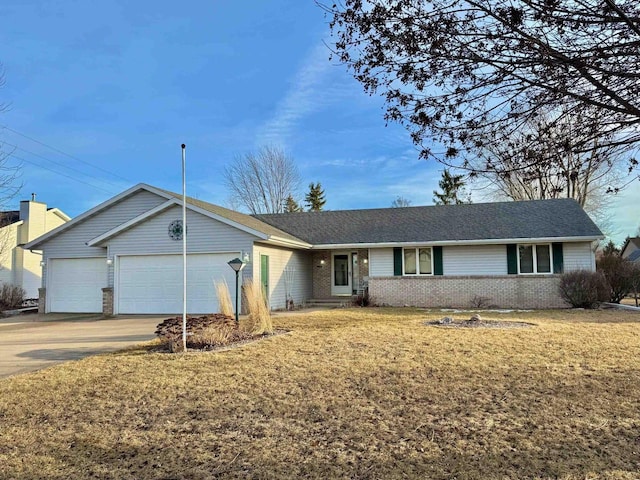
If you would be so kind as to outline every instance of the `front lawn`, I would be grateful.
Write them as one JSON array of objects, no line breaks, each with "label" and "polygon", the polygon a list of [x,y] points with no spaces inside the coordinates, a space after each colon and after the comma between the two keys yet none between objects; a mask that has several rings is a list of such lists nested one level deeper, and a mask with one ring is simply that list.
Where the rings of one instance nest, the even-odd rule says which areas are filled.
[{"label": "front lawn", "polygon": [[149,353],[149,347],[99,356],[0,381],[0,479],[58,479],[363,478],[469,479],[486,478],[637,479],[640,475],[640,313],[621,311],[560,311],[504,314],[482,313],[483,318],[532,322],[535,327],[510,329],[448,328],[422,325],[446,315],[461,319],[471,315],[409,309],[350,309],[274,318],[274,325],[292,332],[228,351],[185,355]]}]

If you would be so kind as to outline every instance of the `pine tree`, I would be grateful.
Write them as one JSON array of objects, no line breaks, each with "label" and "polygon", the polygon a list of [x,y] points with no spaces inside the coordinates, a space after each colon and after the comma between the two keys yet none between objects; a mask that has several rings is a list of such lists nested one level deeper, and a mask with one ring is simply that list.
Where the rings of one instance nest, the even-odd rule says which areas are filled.
[{"label": "pine tree", "polygon": [[305,197],[305,202],[310,212],[317,211],[322,211],[323,208],[326,202],[325,193],[321,186],[320,181],[316,184],[312,183],[309,186],[309,193]]},{"label": "pine tree", "polygon": [[433,190],[434,196],[433,200],[435,205],[449,205],[456,204],[471,203],[470,198],[466,201],[460,198],[459,196],[464,188],[465,183],[463,179],[463,175],[452,175],[447,168],[442,172],[442,177],[438,184],[443,193],[439,193],[437,190]]},{"label": "pine tree", "polygon": [[303,211],[303,209],[293,197],[291,194],[286,198],[284,208],[285,213],[290,213],[299,212]]}]

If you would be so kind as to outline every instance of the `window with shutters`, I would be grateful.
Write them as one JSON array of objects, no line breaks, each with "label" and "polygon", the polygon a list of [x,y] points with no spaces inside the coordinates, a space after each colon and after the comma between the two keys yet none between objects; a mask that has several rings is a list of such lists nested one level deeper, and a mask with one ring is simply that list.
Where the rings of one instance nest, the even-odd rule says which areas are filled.
[{"label": "window with shutters", "polygon": [[552,272],[552,267],[553,263],[552,256],[552,249],[550,244],[520,244],[518,247],[518,272],[522,274],[547,274]]},{"label": "window with shutters", "polygon": [[418,247],[416,248],[403,248],[403,275],[433,275],[433,262],[432,247]]}]

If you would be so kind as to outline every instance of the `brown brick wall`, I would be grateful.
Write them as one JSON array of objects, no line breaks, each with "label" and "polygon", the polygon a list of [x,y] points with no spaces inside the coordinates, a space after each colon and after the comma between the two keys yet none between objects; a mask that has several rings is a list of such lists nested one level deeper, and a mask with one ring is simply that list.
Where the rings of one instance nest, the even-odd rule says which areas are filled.
[{"label": "brown brick wall", "polygon": [[565,308],[569,306],[558,295],[559,275],[529,276],[452,276],[430,277],[377,277],[369,280],[369,292],[373,303],[378,305],[436,307],[472,307],[474,297],[485,297],[487,305],[502,308],[525,308],[529,309],[552,308]]},{"label": "brown brick wall", "polygon": [[[312,266],[313,288],[312,295],[314,299],[320,299],[331,298],[331,272],[332,252],[329,250],[319,250],[312,253]],[[368,249],[356,249],[349,251],[358,253],[359,271],[359,277],[358,282],[362,281],[363,277],[369,276]],[[320,264],[323,259],[325,264]],[[359,285],[354,285],[355,290]],[[366,258],[367,262],[363,262]]]},{"label": "brown brick wall", "polygon": [[103,298],[102,306],[103,314],[106,317],[113,316],[114,297],[113,292],[113,288],[109,287],[104,287],[106,288],[102,288]]},{"label": "brown brick wall", "polygon": [[[313,285],[312,296],[316,299],[331,298],[331,252],[327,250],[320,250],[312,253],[312,269]],[[324,260],[324,264],[320,264],[322,260]]]}]

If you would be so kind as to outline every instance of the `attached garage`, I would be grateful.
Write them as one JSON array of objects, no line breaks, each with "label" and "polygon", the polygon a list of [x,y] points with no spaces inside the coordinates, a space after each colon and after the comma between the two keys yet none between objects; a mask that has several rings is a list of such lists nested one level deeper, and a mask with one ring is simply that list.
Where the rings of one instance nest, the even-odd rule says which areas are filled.
[{"label": "attached garage", "polygon": [[[166,255],[135,255],[118,257],[116,264],[116,276],[115,301],[118,314],[177,314],[183,311],[182,295],[183,281],[182,256],[178,254]],[[231,253],[191,254],[187,255],[187,310],[189,314],[219,312],[215,286],[215,282],[226,281],[232,298],[235,299],[235,274],[226,262],[240,256],[240,252]]]},{"label": "attached garage", "polygon": [[89,313],[97,313],[102,312],[102,288],[106,287],[108,280],[108,268],[105,258],[88,258],[58,259],[49,259],[47,281],[47,298],[48,306],[47,311],[52,312]]}]

